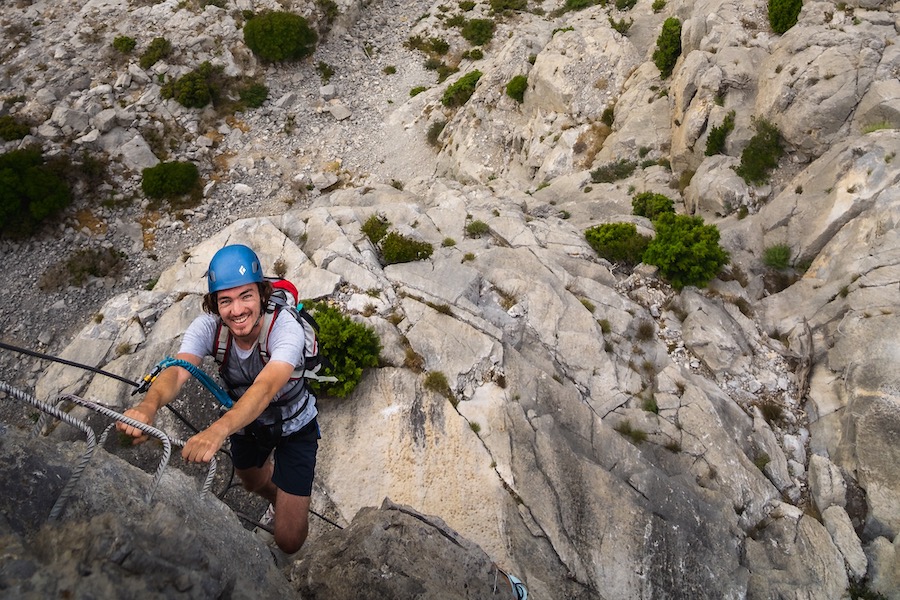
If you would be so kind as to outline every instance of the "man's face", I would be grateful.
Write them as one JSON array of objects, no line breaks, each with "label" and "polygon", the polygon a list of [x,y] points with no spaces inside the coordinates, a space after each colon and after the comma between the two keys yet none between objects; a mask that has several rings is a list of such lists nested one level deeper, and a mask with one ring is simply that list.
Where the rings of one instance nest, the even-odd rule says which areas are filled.
[{"label": "man's face", "polygon": [[217,292],[217,307],[222,321],[231,331],[234,336],[239,339],[255,339],[258,335],[257,326],[260,326],[261,304],[258,286],[254,283],[241,286]]}]

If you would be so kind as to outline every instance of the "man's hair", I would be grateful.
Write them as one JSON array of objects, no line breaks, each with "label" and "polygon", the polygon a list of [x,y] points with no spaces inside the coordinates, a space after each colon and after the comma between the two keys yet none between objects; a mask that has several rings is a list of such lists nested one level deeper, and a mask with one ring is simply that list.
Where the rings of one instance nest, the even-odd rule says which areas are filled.
[{"label": "man's hair", "polygon": [[[274,288],[269,281],[256,282],[261,301],[261,311],[265,310]],[[202,305],[204,311],[218,316],[219,312],[217,304],[217,296],[218,292],[204,294]]]}]

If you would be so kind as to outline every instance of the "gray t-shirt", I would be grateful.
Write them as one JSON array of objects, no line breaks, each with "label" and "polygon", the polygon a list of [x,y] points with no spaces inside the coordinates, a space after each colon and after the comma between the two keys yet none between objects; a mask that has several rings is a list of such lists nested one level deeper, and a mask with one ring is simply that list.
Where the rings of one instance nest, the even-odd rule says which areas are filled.
[{"label": "gray t-shirt", "polygon": [[[304,329],[287,310],[281,310],[278,315],[268,336],[268,350],[271,360],[286,362],[302,370],[304,361]],[[179,352],[192,354],[201,358],[214,355],[219,318],[213,315],[205,313],[196,318],[185,331]],[[226,365],[232,380],[244,380],[252,382],[264,366],[258,347],[254,346],[251,350],[242,350],[233,342],[230,347]],[[284,423],[283,435],[287,435],[297,431],[312,420],[317,414],[314,396],[304,389],[296,403],[299,407],[304,401],[307,405],[302,412]],[[296,385],[303,385],[302,381],[291,380],[273,397],[273,403],[287,394],[294,393]],[[272,423],[275,417],[267,411],[258,419],[264,423]]]}]

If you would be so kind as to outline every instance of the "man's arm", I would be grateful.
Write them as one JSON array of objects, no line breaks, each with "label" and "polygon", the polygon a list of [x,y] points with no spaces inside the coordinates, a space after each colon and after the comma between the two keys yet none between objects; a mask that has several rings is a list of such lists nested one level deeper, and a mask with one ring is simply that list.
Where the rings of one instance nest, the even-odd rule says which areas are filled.
[{"label": "man's arm", "polygon": [[294,370],[294,366],[287,362],[272,360],[266,364],[253,383],[230,410],[204,430],[187,440],[182,453],[183,458],[189,462],[209,462],[222,445],[227,437],[254,421],[266,408],[274,397],[288,382]]},{"label": "man's arm", "polygon": [[[141,402],[124,413],[128,417],[149,425],[153,424],[158,410],[173,400],[190,377],[190,373],[182,367],[171,367],[162,371],[152,385]],[[148,435],[138,429],[119,422],[116,427],[125,434],[135,437],[134,445],[148,440]],[[175,358],[200,366],[201,358],[190,353],[178,353]]]}]

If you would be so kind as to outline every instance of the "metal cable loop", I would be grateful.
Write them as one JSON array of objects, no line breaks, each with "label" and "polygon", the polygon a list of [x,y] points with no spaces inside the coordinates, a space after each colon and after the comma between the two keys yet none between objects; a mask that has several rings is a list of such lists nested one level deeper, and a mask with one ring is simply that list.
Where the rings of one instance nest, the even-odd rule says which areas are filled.
[{"label": "metal cable loop", "polygon": [[51,509],[49,520],[54,520],[58,519],[74,490],[74,488],[91,458],[96,447],[96,440],[94,431],[85,423],[62,411],[58,408],[39,401],[33,396],[15,388],[4,382],[0,381],[0,389],[20,401],[30,404],[45,413],[53,416],[68,424],[81,430],[86,434],[87,449],[73,470],[71,476]]},{"label": "metal cable loop", "polygon": [[[62,399],[69,400],[98,412],[115,420],[120,421],[137,428],[160,439],[164,446],[164,455],[159,467],[151,490],[147,498],[148,503],[157,488],[163,472],[168,463],[171,456],[171,445],[184,447],[185,441],[169,438],[167,434],[153,427],[125,416],[99,403],[81,398],[73,395],[66,395]],[[211,460],[207,475],[200,492],[201,497],[205,496],[211,488],[217,468],[217,461],[215,455]],[[100,440],[100,447],[104,444],[109,433],[114,426],[113,422],[104,431]]]},{"label": "metal cable loop", "polygon": [[146,502],[150,502],[158,486],[171,455],[171,443],[167,435],[162,431],[151,426],[126,416],[92,401],[81,398],[72,394],[61,395],[60,400],[67,400],[95,411],[117,421],[122,422],[160,440],[163,445],[163,455],[161,459],[149,491],[146,497]]}]

